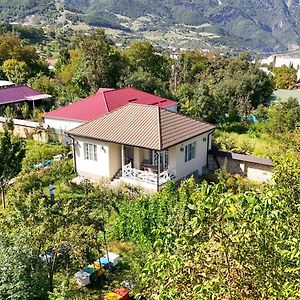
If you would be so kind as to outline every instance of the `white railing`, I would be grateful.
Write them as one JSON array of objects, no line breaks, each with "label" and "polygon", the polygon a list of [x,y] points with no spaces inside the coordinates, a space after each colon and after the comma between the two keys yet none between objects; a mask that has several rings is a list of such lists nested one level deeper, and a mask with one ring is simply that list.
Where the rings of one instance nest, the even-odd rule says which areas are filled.
[{"label": "white railing", "polygon": [[[154,173],[149,172],[140,170],[138,169],[132,168],[132,164],[130,161],[130,163],[122,167],[122,177],[125,178],[142,182],[153,184],[157,184],[158,175]],[[175,172],[170,170],[165,170],[159,174],[159,184],[161,185],[166,183],[166,182],[175,178]]]}]

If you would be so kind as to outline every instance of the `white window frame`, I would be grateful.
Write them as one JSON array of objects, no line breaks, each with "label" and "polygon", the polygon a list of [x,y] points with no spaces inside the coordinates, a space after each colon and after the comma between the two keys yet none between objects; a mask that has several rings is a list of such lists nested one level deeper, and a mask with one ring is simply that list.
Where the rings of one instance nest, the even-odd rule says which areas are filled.
[{"label": "white window frame", "polygon": [[97,145],[89,143],[84,143],[84,159],[86,160],[90,160],[97,161]]},{"label": "white window frame", "polygon": [[194,143],[191,143],[185,146],[185,163],[190,161],[194,159],[196,156],[196,142],[192,142]]}]

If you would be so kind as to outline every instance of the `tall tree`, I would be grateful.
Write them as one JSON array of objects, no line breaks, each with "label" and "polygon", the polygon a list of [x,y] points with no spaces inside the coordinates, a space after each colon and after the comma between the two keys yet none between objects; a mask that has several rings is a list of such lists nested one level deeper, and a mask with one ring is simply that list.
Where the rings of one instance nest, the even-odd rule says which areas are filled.
[{"label": "tall tree", "polygon": [[105,34],[104,30],[98,30],[89,35],[81,36],[79,41],[82,57],[86,67],[85,71],[88,82],[92,90],[95,91],[101,87],[115,87],[117,82],[119,79],[122,72],[122,59],[120,54],[118,50],[114,47],[112,43]]},{"label": "tall tree", "polygon": [[300,105],[297,100],[298,99],[293,98],[289,98],[286,102],[282,102],[276,103],[271,105],[268,111],[269,122],[268,123],[268,127],[271,132],[271,134],[277,137],[281,137],[291,133],[296,130],[296,129],[300,124]]},{"label": "tall tree", "polygon": [[12,233],[8,236],[1,231],[0,238],[0,263],[1,267],[0,288],[0,299],[23,300],[29,300],[48,299],[48,286],[45,267],[39,256],[38,249],[33,247],[32,238],[27,234],[27,230],[23,227],[23,232],[19,234]]},{"label": "tall tree", "polygon": [[129,60],[129,71],[134,72],[140,69],[147,73],[149,73],[153,76],[164,81],[169,81],[171,74],[171,60],[166,56],[157,52],[151,43],[146,41],[136,41],[129,45],[129,46],[124,52],[125,57]]},{"label": "tall tree", "polygon": [[6,77],[11,81],[17,84],[25,84],[29,77],[29,68],[27,64],[23,61],[19,61],[15,59],[9,59],[3,62],[2,69]]},{"label": "tall tree", "polygon": [[21,170],[21,165],[22,161],[25,156],[25,146],[24,141],[17,137],[13,135],[9,129],[5,127],[4,133],[0,134],[0,187],[2,194],[2,204],[5,209],[5,194],[9,181],[17,175]]},{"label": "tall tree", "polygon": [[292,84],[296,82],[297,78],[297,71],[292,66],[288,66],[284,65],[281,67],[277,67],[273,69],[275,86],[276,89],[286,89]]}]

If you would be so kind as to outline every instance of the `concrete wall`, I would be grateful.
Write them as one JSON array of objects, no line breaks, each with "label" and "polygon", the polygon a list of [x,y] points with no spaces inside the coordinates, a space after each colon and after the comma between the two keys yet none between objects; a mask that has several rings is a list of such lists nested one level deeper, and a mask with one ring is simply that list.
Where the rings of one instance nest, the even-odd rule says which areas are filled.
[{"label": "concrete wall", "polygon": [[74,121],[58,119],[54,119],[45,117],[44,121],[45,125],[46,126],[51,128],[54,129],[58,139],[61,142],[65,145],[69,145],[73,142],[72,141],[65,133],[66,132],[85,123],[85,122]]},{"label": "concrete wall", "polygon": [[[273,172],[273,167],[262,164],[246,161],[237,160],[223,157],[217,156],[217,159],[221,167],[225,165],[225,161],[227,161],[227,171],[232,174],[238,174],[252,180],[259,182],[263,182],[271,180]],[[208,164],[209,170],[216,170],[219,168],[217,164],[213,155],[209,154],[208,159]]]},{"label": "concrete wall", "polygon": [[[36,141],[47,142],[48,140],[48,133],[46,128],[40,124],[36,122],[21,120],[14,119],[14,129],[13,134],[22,138],[31,139],[35,140]],[[0,117],[0,132],[1,132],[5,131],[3,127],[5,122],[5,118],[4,117]]]},{"label": "concrete wall", "polygon": [[44,123],[51,128],[55,129],[58,131],[67,131],[72,129],[85,123],[86,122],[74,121],[59,119],[49,118],[45,117],[44,119]]},{"label": "concrete wall", "polygon": [[[110,178],[114,176],[117,171],[121,168],[121,146],[117,144],[111,143],[107,143],[102,141],[90,139],[86,138],[76,137],[75,146],[76,169],[79,175],[90,178],[94,180],[100,179],[102,177],[106,177]],[[84,159],[84,143],[89,143],[97,146],[96,154],[97,152],[97,161],[89,160]]]}]

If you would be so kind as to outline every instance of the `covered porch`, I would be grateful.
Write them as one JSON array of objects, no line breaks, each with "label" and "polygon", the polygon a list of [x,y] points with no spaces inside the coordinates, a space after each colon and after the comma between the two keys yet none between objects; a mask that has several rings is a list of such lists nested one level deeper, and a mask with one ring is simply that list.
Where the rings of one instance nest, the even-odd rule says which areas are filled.
[{"label": "covered porch", "polygon": [[172,156],[170,157],[171,152],[169,149],[161,151],[129,146],[121,145],[121,158],[122,163],[121,172],[121,178],[122,180],[132,184],[139,184],[148,187],[152,189],[157,189],[166,183],[170,180],[175,179],[176,175],[176,166],[173,162]]}]

